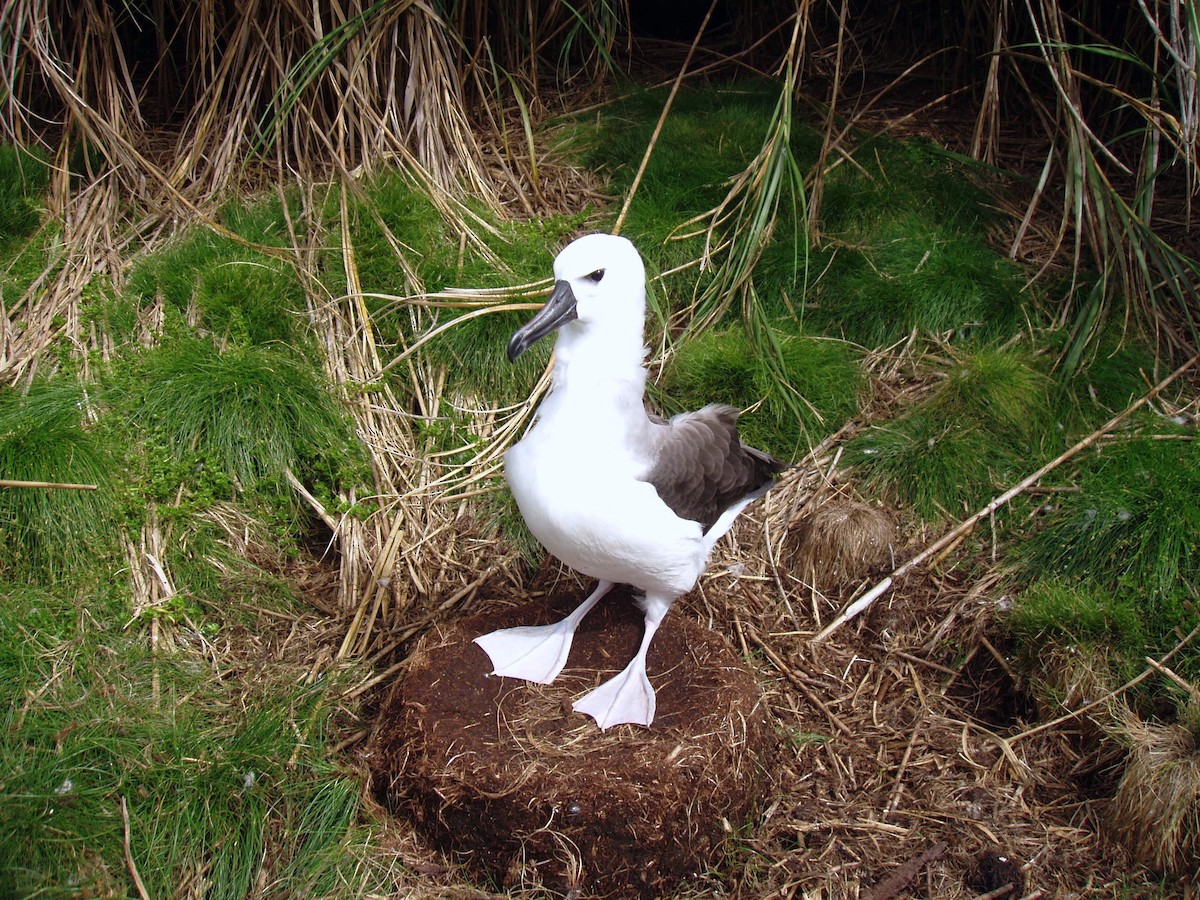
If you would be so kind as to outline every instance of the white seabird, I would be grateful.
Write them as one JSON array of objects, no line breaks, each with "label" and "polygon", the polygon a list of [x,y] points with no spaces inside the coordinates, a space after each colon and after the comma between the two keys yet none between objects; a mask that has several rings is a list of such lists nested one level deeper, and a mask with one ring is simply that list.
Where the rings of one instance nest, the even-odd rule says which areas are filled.
[{"label": "white seabird", "polygon": [[542,337],[557,330],[551,390],[536,411],[534,424],[505,457],[506,478],[529,529],[551,554],[581,573],[600,579],[596,589],[572,614],[554,625],[506,628],[474,639],[490,657],[495,674],[550,684],[565,666],[577,624],[615,584],[628,584],[644,592],[645,631],[638,653],[624,670],[574,703],[574,709],[594,717],[601,730],[621,723],[652,724],[656,698],[646,674],[646,655],[653,636],[674,601],[692,588],[704,570],[712,548],[748,504],[766,492],[783,465],[769,455],[742,444],[736,430],[737,409],[716,404],[665,421],[647,414],[643,401],[647,372],[644,366],[645,271],[639,253],[626,238],[593,233],[573,241],[555,258],[555,286],[545,306],[512,336],[507,353],[513,361]]}]

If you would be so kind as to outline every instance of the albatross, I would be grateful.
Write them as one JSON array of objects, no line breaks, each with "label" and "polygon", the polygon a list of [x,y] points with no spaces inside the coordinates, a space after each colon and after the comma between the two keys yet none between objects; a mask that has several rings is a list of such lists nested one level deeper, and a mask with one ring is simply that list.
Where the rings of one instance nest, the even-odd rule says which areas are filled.
[{"label": "albatross", "polygon": [[644,633],[635,657],[620,673],[574,702],[573,709],[592,716],[602,730],[625,722],[649,726],[655,716],[656,698],[646,672],[647,649],[674,600],[690,590],[703,572],[713,547],[743,510],[771,487],[783,464],[766,453],[742,444],[737,431],[737,409],[715,404],[665,420],[646,413],[645,270],[639,253],[628,239],[608,234],[591,234],[572,241],[554,260],[555,287],[544,307],[512,336],[507,353],[512,362],[544,336],[557,331],[551,387],[523,438],[505,454],[505,476],[529,530],[555,558],[600,582],[583,603],[562,621],[549,625],[506,628],[475,638],[493,664],[493,674],[550,684],[565,666],[575,631],[584,617],[615,584],[629,584],[642,594]]}]

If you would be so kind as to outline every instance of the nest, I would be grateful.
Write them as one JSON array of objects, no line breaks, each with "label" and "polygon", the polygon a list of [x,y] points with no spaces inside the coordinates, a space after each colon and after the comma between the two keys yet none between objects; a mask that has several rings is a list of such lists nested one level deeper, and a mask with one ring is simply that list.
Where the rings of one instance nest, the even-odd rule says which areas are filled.
[{"label": "nest", "polygon": [[740,836],[771,792],[769,772],[773,743],[757,685],[724,638],[678,613],[667,618],[652,644],[648,668],[658,696],[658,712],[652,729],[624,725],[602,733],[591,719],[570,709],[570,702],[620,669],[635,652],[642,631],[641,614],[625,590],[615,591],[587,618],[577,634],[568,666],[552,686],[488,676],[489,659],[470,639],[491,629],[555,620],[578,601],[578,596],[482,614],[442,626],[425,638],[381,711],[369,763],[386,805],[407,815],[436,846],[461,858],[475,876],[508,888],[540,887],[564,895],[665,896],[721,867],[732,836]]}]

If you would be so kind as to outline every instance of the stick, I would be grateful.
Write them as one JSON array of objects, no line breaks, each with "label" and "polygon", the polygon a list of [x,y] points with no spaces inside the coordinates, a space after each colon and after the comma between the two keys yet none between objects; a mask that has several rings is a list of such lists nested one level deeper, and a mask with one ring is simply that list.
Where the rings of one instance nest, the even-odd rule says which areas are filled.
[{"label": "stick", "polygon": [[0,488],[33,488],[79,490],[97,490],[99,485],[93,484],[45,482],[41,481],[28,481],[5,479],[0,479]]},{"label": "stick", "polygon": [[150,896],[142,880],[135,863],[131,851],[131,835],[130,820],[125,798],[122,794],[120,798],[120,806],[124,829],[124,851],[126,862],[139,896],[143,900],[150,900]]},{"label": "stick", "polygon": [[1010,489],[992,500],[984,507],[884,578],[858,599],[849,604],[841,613],[813,638],[813,642],[820,642],[848,621],[866,609],[898,579],[967,533],[982,519],[992,514],[1063,463],[1092,445],[1115,428],[1130,415],[1151,400],[1200,360],[1198,353],[1136,401],[1096,430]]}]

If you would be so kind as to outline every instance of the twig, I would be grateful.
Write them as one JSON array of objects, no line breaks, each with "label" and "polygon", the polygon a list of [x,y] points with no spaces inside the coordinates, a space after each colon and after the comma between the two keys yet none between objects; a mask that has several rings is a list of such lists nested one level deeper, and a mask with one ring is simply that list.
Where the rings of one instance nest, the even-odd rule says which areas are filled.
[{"label": "twig", "polygon": [[1152,664],[1141,673],[1114,690],[1095,700],[1088,703],[1076,710],[1022,732],[1008,739],[1008,743],[1011,744],[1080,716],[1095,707],[1107,702],[1144,680],[1165,665],[1181,649],[1200,633],[1199,624],[1170,651],[1158,661],[1157,666]]},{"label": "twig", "polygon": [[99,485],[80,483],[66,483],[35,481],[29,481],[5,479],[0,479],[0,487],[9,488],[31,488],[77,490],[97,490]]},{"label": "twig", "polygon": [[885,879],[875,886],[874,890],[869,893],[870,900],[892,900],[917,876],[927,863],[934,861],[941,857],[949,847],[945,841],[939,841],[927,850],[900,865]]},{"label": "twig", "polygon": [[1191,358],[1140,398],[1096,430],[1010,489],[992,500],[985,506],[876,584],[861,597],[851,603],[812,640],[818,643],[866,609],[898,579],[966,534],[982,519],[992,514],[1063,463],[1094,444],[1115,428],[1129,416],[1151,400],[1200,360],[1200,353]]},{"label": "twig", "polygon": [[150,896],[141,878],[131,852],[131,826],[125,797],[121,795],[120,800],[120,807],[122,816],[124,833],[124,853],[127,866],[132,877],[139,896],[143,900],[150,900]]}]

